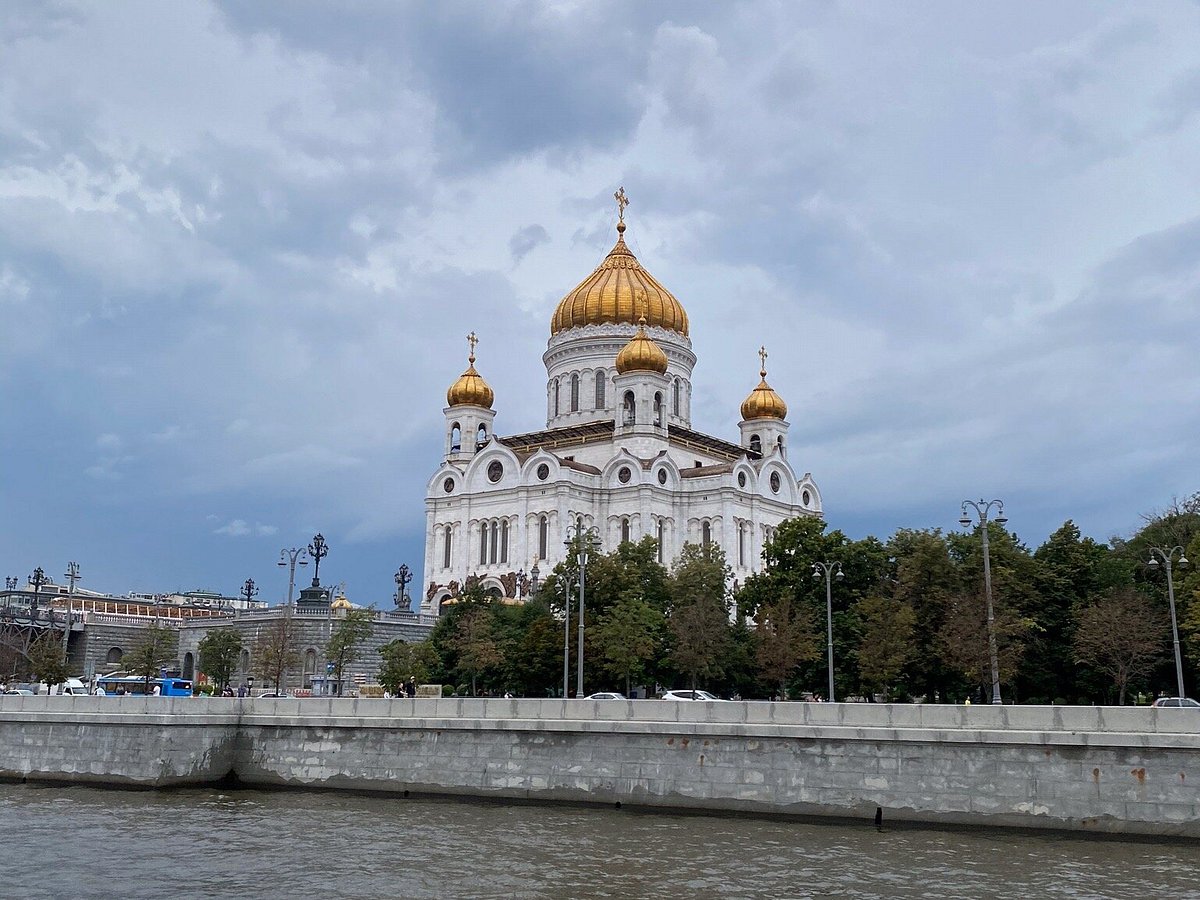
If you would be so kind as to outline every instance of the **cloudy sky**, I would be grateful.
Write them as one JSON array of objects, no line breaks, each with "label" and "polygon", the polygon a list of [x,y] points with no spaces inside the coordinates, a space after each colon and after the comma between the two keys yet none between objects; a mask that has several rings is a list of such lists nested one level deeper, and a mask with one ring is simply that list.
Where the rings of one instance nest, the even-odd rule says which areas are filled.
[{"label": "cloudy sky", "polygon": [[1141,514],[1196,490],[1200,415],[1200,5],[1070,3],[351,3],[228,4],[0,4],[0,565],[5,576],[81,563],[85,586],[113,591],[206,588],[230,592],[253,576],[273,602],[287,590],[277,554],[322,530],[333,549],[323,571],[356,601],[387,603],[398,564],[422,565],[424,484],[441,455],[444,391],[464,367],[467,330],[480,334],[478,367],[496,390],[497,428],[510,433],[544,427],[544,348],[555,302],[593,269],[612,244],[615,188],[626,186],[631,248],[689,310],[696,354],[694,425],[734,439],[738,404],[757,381],[757,346],[769,346],[770,380],[791,406],[793,463],[822,486],[829,522],[856,537],[906,527],[954,527],[963,497],[1003,497],[1016,533],[1035,546],[1068,517],[1098,539],[1135,530]]}]

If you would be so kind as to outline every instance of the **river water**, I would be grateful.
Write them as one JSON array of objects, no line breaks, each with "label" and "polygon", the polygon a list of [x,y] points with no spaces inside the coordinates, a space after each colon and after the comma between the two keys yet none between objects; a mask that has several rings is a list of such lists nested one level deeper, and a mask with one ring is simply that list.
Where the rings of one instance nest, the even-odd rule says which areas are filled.
[{"label": "river water", "polygon": [[730,897],[1115,898],[1200,897],[1200,846],[1183,843],[1103,840],[996,830],[940,830],[740,817],[660,814],[613,809],[394,798],[325,792],[196,789],[164,792],[133,792],[77,787],[0,785],[0,896],[7,898],[66,897],[102,898],[281,897],[287,898],[566,897]]}]

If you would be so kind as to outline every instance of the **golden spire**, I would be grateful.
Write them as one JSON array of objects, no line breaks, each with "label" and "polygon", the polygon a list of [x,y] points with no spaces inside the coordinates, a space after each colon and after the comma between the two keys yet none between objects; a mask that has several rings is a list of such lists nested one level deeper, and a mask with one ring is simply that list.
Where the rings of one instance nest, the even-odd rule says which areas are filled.
[{"label": "golden spire", "polygon": [[743,420],[748,420],[762,418],[769,418],[786,419],[787,407],[781,396],[769,386],[766,380],[766,360],[768,356],[765,346],[761,346],[759,351],[760,363],[760,383],[741,404],[741,412]]},{"label": "golden spire", "polygon": [[[646,332],[647,319],[644,313],[638,319],[638,328],[635,335],[616,356],[615,365],[619,375],[635,371],[652,371],[663,375],[668,367],[668,359],[665,353]],[[647,301],[644,292],[639,291],[637,299],[645,305]]]},{"label": "golden spire", "polygon": [[614,199],[617,201],[619,218],[617,228],[618,234],[623,234],[626,228],[624,221],[624,212],[629,203],[623,185],[614,194]]},{"label": "golden spire", "polygon": [[468,368],[447,391],[447,406],[476,406],[490,409],[494,401],[494,392],[474,368],[476,346],[479,341],[473,330],[467,337],[469,347]]}]

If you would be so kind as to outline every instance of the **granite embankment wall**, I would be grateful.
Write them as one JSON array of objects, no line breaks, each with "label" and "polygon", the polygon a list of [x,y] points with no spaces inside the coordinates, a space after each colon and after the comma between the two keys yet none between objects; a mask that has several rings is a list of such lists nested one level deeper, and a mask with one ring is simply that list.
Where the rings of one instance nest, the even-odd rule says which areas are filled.
[{"label": "granite embankment wall", "polygon": [[650,701],[271,699],[0,697],[0,779],[81,781],[151,787],[212,783],[232,774],[247,785],[334,788],[859,818],[869,822],[881,806],[885,821],[918,821],[1200,837],[1200,716],[1190,710],[1077,707],[891,705]]}]

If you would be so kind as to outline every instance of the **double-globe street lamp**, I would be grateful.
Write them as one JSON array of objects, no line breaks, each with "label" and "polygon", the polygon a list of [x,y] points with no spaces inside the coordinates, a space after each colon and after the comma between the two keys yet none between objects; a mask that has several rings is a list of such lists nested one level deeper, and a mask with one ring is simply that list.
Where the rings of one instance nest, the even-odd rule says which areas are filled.
[{"label": "double-globe street lamp", "polygon": [[[584,527],[580,522],[567,527],[567,539],[564,544],[575,551],[578,570],[579,597],[578,614],[577,677],[576,684],[576,698],[583,697],[583,672],[585,592],[586,570],[589,552],[599,544],[598,530],[594,526]],[[564,698],[566,695],[566,684],[564,684]]]},{"label": "double-globe street lamp", "polygon": [[827,612],[827,657],[828,679],[828,698],[830,702],[835,701],[832,618],[831,589],[831,579],[835,577],[840,582],[844,577],[840,561],[813,563],[813,579],[819,579],[824,575],[826,586]]},{"label": "double-globe street lamp", "polygon": [[409,609],[409,600],[406,591],[406,586],[413,580],[414,575],[407,564],[401,564],[394,576],[395,583],[397,584],[397,590],[394,600],[396,606],[400,609]]},{"label": "double-globe street lamp", "polygon": [[989,501],[980,501],[964,500],[962,504],[962,515],[959,521],[963,527],[969,527],[974,521],[968,513],[968,508],[972,509],[978,518],[981,528],[987,620],[987,635],[990,669],[992,684],[992,704],[1001,704],[1000,682],[997,643],[996,639],[990,563],[988,516],[994,506],[996,513],[994,521],[1002,527],[1009,521],[1004,514],[1003,501],[996,499]]},{"label": "double-globe street lamp", "polygon": [[1153,570],[1158,570],[1160,558],[1166,570],[1168,589],[1168,595],[1172,629],[1178,692],[1177,696],[1181,698],[1185,696],[1179,637],[1177,625],[1173,585],[1173,563],[1177,561],[1181,568],[1189,564],[1182,547],[1177,544],[1174,548],[1149,547],[1150,558],[1146,564]]},{"label": "double-globe street lamp", "polygon": [[304,558],[307,552],[305,548],[282,548],[280,558],[277,565],[281,567],[289,566],[289,576],[287,602],[289,609],[292,604],[295,580],[295,572],[298,565],[302,567],[307,565],[307,559]]}]

